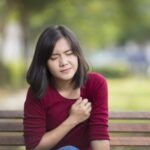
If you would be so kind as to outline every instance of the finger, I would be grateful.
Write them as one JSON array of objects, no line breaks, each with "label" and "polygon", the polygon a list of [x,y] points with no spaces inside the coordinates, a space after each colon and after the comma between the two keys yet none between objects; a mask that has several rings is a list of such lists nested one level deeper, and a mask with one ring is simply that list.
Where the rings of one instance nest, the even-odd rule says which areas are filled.
[{"label": "finger", "polygon": [[79,105],[82,101],[82,97],[79,97],[79,100],[78,98],[74,104],[75,105]]},{"label": "finger", "polygon": [[80,104],[81,106],[85,106],[88,102],[88,99],[83,99],[81,103]]},{"label": "finger", "polygon": [[92,107],[89,107],[88,109],[87,107],[87,111],[90,113],[92,109]]},{"label": "finger", "polygon": [[89,117],[91,115],[91,111],[86,111],[86,113]]},{"label": "finger", "polygon": [[91,102],[88,102],[85,106],[86,108],[90,108],[91,106]]}]

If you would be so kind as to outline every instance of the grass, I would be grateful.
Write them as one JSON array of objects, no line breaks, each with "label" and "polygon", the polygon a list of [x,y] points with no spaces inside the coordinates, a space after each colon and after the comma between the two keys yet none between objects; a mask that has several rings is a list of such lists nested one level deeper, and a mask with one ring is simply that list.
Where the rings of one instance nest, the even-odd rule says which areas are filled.
[{"label": "grass", "polygon": [[150,109],[150,79],[135,77],[137,78],[114,79],[108,79],[109,95],[109,110],[112,111],[149,111]]}]

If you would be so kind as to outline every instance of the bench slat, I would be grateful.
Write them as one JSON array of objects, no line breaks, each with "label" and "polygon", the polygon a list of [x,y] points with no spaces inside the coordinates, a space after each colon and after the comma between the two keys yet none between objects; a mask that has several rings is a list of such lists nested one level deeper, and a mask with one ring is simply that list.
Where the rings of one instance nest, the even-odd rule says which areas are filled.
[{"label": "bench slat", "polygon": [[150,112],[110,112],[109,115],[109,119],[133,119],[138,120],[141,119],[139,120],[144,119],[150,119]]},{"label": "bench slat", "polygon": [[[145,123],[139,124],[135,124],[123,123],[125,124],[117,123],[110,123],[109,127],[109,131],[112,132],[144,132],[149,133],[150,131],[150,124],[143,124]],[[0,125],[0,132],[22,132],[23,130],[23,126],[22,122],[1,122]]]},{"label": "bench slat", "polygon": [[135,123],[137,124],[122,123],[111,123],[109,129],[110,132],[137,132],[135,133],[139,132],[143,132],[148,133],[150,132],[150,124],[146,124],[142,123],[143,124],[139,124]]},{"label": "bench slat", "polygon": [[1,134],[0,139],[0,145],[3,146],[24,146],[24,140],[23,136],[19,135],[14,136],[16,135],[12,136],[3,136],[5,135],[2,136]]},{"label": "bench slat", "polygon": [[112,137],[110,141],[110,144],[113,146],[150,146],[150,137]]},{"label": "bench slat", "polygon": [[1,110],[0,113],[0,118],[3,119],[22,119],[23,117],[23,111],[17,110],[19,111],[9,110],[5,111]]},{"label": "bench slat", "polygon": [[[113,146],[150,146],[150,137],[112,137],[110,141],[110,144]],[[3,146],[23,146],[24,144],[24,140],[23,136],[0,136],[0,145]]]},{"label": "bench slat", "polygon": [[[139,120],[144,119],[150,119],[150,112],[109,112],[109,119],[141,119]],[[17,110],[7,110],[5,111],[1,110],[0,113],[0,118],[12,119],[15,118],[13,119],[18,118],[23,118],[23,111],[19,110],[15,111]]]},{"label": "bench slat", "polygon": [[19,122],[1,122],[0,125],[0,132],[23,132],[23,123]]}]

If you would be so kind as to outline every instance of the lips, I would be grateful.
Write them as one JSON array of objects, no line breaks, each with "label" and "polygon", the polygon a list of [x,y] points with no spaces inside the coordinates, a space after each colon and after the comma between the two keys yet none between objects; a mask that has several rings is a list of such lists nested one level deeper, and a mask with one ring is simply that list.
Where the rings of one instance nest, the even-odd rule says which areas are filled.
[{"label": "lips", "polygon": [[64,69],[59,72],[66,72],[70,70],[72,68],[66,68],[68,69]]}]

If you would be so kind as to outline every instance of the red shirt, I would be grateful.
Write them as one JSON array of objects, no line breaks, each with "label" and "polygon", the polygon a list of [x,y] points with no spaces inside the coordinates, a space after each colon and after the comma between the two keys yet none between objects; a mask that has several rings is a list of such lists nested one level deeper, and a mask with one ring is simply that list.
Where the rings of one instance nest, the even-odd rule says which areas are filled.
[{"label": "red shirt", "polygon": [[[70,131],[52,150],[55,150],[63,146],[70,145],[76,146],[81,150],[90,150],[90,141],[95,140],[109,140],[108,127],[108,95],[107,84],[105,78],[101,75],[97,73],[89,73],[87,81],[86,80],[85,86],[80,88],[81,98],[87,98],[92,104],[92,108],[91,115],[89,119],[79,124]],[[55,89],[49,86],[46,94],[42,100],[37,100],[33,97],[32,93],[31,88],[29,88],[24,106],[24,134],[26,149],[30,150],[36,147],[40,141],[45,132],[52,130],[62,123],[69,115],[69,111],[72,105],[75,101],[75,99],[69,99],[65,98],[58,93]]]}]

